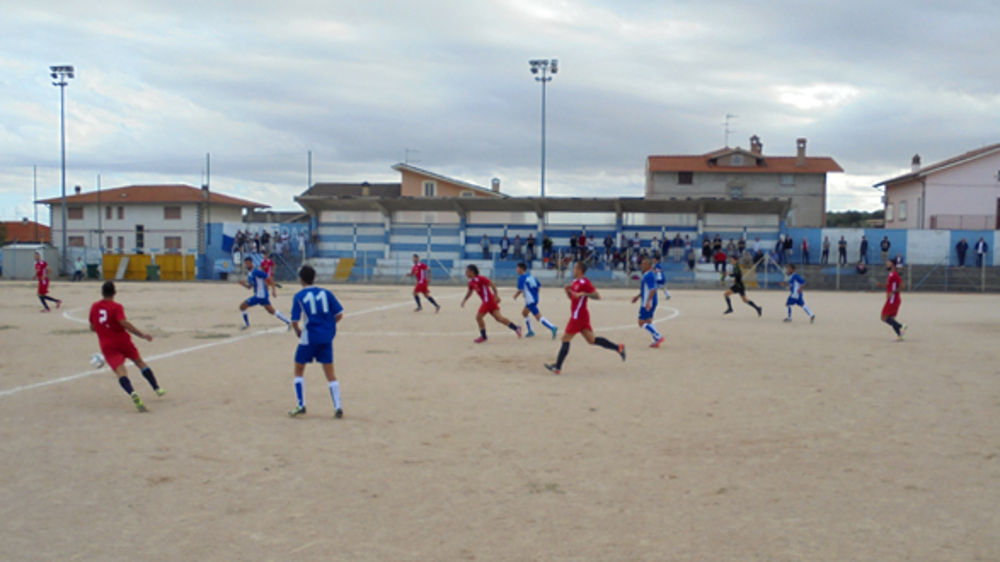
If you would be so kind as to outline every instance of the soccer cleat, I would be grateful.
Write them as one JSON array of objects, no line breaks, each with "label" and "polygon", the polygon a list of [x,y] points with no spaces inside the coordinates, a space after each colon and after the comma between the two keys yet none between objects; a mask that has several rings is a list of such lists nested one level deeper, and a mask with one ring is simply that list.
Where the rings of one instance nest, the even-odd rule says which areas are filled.
[{"label": "soccer cleat", "polygon": [[621,357],[623,363],[626,359],[625,347],[624,344],[619,344],[618,348],[618,352]]},{"label": "soccer cleat", "polygon": [[41,313],[47,313],[51,311],[47,308],[45,308],[38,311]]},{"label": "soccer cleat", "polygon": [[561,370],[554,364],[544,364],[544,365],[548,370],[554,374],[560,374]]},{"label": "soccer cleat", "polygon": [[551,329],[552,335],[552,339],[555,340],[557,336],[558,330],[558,328],[556,327],[552,327]]},{"label": "soccer cleat", "polygon": [[338,408],[335,413],[334,417],[337,419],[341,419],[343,416],[343,410]]},{"label": "soccer cleat", "polygon": [[161,387],[156,389],[155,388],[155,392],[158,397],[162,397],[166,394],[166,390]]},{"label": "soccer cleat", "polygon": [[56,305],[56,307],[57,309],[61,307],[62,301],[63,300],[57,300]]},{"label": "soccer cleat", "polygon": [[435,310],[435,314],[439,313],[441,309],[442,308],[438,305],[436,305]]},{"label": "soccer cleat", "polygon": [[907,325],[906,324],[902,324],[898,333],[897,336],[899,340],[903,340],[904,338],[905,333],[907,329]]},{"label": "soccer cleat", "polygon": [[788,323],[792,322],[792,319],[789,317],[785,317],[787,318],[783,319],[783,322]]},{"label": "soccer cleat", "polygon": [[422,307],[418,307],[414,309],[414,312],[418,312],[422,311]]},{"label": "soccer cleat", "polygon": [[758,317],[761,317],[762,315],[762,308],[763,307],[759,306],[755,309],[757,310]]},{"label": "soccer cleat", "polygon": [[529,331],[523,336],[527,338],[533,337],[535,336],[535,332],[531,331]]},{"label": "soccer cleat", "polygon": [[289,417],[295,417],[306,414],[306,407],[300,405],[293,410],[288,412]]},{"label": "soccer cleat", "polygon": [[244,325],[239,328],[240,331],[246,331],[249,327],[250,326]]},{"label": "soccer cleat", "polygon": [[665,338],[661,336],[661,337],[656,340],[651,344],[650,345],[651,348],[659,348],[665,340]]},{"label": "soccer cleat", "polygon": [[816,316],[815,315],[811,315],[813,316],[810,316],[810,324],[813,324],[815,320]]},{"label": "soccer cleat", "polygon": [[520,339],[523,337],[522,328],[519,326],[517,326],[514,331],[519,339]]},{"label": "soccer cleat", "polygon": [[137,393],[133,392],[130,396],[138,412],[146,412],[148,411],[143,402]]},{"label": "soccer cleat", "polygon": [[475,344],[476,343],[482,343],[488,340],[487,339],[487,338],[483,336],[481,336],[473,340]]},{"label": "soccer cleat", "polygon": [[730,308],[723,312],[724,315],[730,314],[734,311],[732,310],[734,309]]}]

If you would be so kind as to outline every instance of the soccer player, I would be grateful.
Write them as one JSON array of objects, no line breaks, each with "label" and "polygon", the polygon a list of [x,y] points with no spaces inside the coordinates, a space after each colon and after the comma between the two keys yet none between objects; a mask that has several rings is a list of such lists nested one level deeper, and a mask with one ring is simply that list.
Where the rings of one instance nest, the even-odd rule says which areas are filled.
[{"label": "soccer player", "polygon": [[535,334],[532,328],[531,319],[530,315],[533,315],[540,323],[551,331],[553,341],[557,336],[558,328],[540,313],[538,306],[539,298],[540,284],[536,278],[527,271],[527,263],[521,262],[516,265],[519,276],[517,286],[518,288],[513,297],[515,301],[520,295],[524,294],[524,306],[522,310],[522,315],[525,319],[527,332],[525,337],[533,337]]},{"label": "soccer player", "polygon": [[587,342],[617,352],[624,362],[626,357],[624,344],[616,344],[602,337],[595,337],[591,326],[587,304],[588,299],[600,300],[600,294],[585,275],[587,268],[585,263],[579,261],[574,264],[573,272],[574,278],[573,282],[563,287],[571,303],[571,316],[564,331],[561,346],[555,363],[543,365],[551,372],[560,375],[562,366],[569,351],[570,342],[577,333],[581,333]]},{"label": "soccer player", "polygon": [[654,257],[653,260],[654,263],[653,268],[655,275],[657,289],[662,290],[664,295],[664,300],[669,300],[671,296],[665,285],[665,276],[660,257]]},{"label": "soccer player", "polygon": [[407,275],[415,277],[416,283],[413,292],[414,299],[417,306],[414,311],[418,312],[422,310],[419,294],[424,294],[425,297],[435,308],[436,313],[440,311],[440,307],[430,294],[429,287],[429,282],[430,274],[429,267],[426,263],[422,262],[417,254],[412,254],[413,266]]},{"label": "soccer player", "polygon": [[115,301],[116,289],[114,281],[106,281],[102,286],[101,292],[103,298],[92,305],[89,316],[90,329],[97,334],[101,351],[109,367],[118,377],[118,381],[122,388],[130,397],[138,412],[147,412],[146,408],[127,375],[125,359],[129,359],[140,369],[141,373],[154,390],[157,396],[163,396],[166,391],[159,386],[152,370],[144,361],[132,342],[129,332],[148,341],[153,341],[152,335],[140,331],[126,319],[123,306]]},{"label": "soccer player", "polygon": [[738,294],[744,303],[755,309],[759,318],[762,314],[762,307],[755,304],[752,300],[748,300],[745,293],[745,287],[742,280],[742,271],[738,262],[738,256],[730,256],[732,264],[732,271],[729,275],[735,279],[732,286],[723,294],[727,304],[727,309],[723,314],[729,314],[733,312],[730,296],[734,294]]},{"label": "soccer player", "polygon": [[270,256],[270,252],[264,252],[260,265],[260,269],[266,273],[267,277],[266,281],[272,295],[277,297],[276,285],[273,276],[275,268],[275,264]]},{"label": "soccer player", "polygon": [[482,343],[487,340],[484,317],[489,314],[500,323],[505,325],[517,334],[518,339],[522,337],[522,328],[510,321],[500,313],[499,306],[500,298],[495,285],[491,280],[480,274],[477,265],[471,264],[466,267],[466,275],[469,280],[468,291],[461,303],[463,309],[466,302],[474,292],[481,298],[482,303],[477,313],[476,319],[480,332],[480,337],[475,339],[474,343]]},{"label": "soccer player", "polygon": [[263,271],[255,267],[251,257],[246,257],[244,261],[245,267],[249,272],[246,281],[241,280],[240,284],[245,287],[253,290],[254,294],[240,304],[239,309],[241,311],[244,324],[239,330],[245,330],[249,328],[249,318],[246,310],[252,306],[261,305],[269,313],[276,316],[281,321],[290,326],[290,320],[281,311],[277,311],[271,304],[269,299],[268,292],[267,274]]},{"label": "soccer player", "polygon": [[658,294],[656,273],[653,269],[651,258],[644,258],[640,266],[643,273],[641,280],[641,292],[632,299],[632,304],[641,301],[638,316],[638,326],[643,328],[651,334],[653,341],[650,347],[659,348],[665,340],[654,326],[653,320],[658,301]]},{"label": "soccer player", "polygon": [[891,326],[900,341],[903,339],[907,326],[898,322],[896,319],[901,302],[900,292],[902,285],[902,280],[897,271],[897,265],[895,260],[889,259],[886,262],[886,268],[889,272],[885,285],[886,291],[886,301],[881,312],[881,320]]},{"label": "soccer player", "polygon": [[787,317],[782,321],[787,322],[792,322],[792,306],[796,305],[802,308],[810,318],[810,323],[814,323],[815,315],[811,311],[809,307],[805,304],[802,289],[806,283],[803,277],[797,272],[795,264],[787,264],[786,271],[788,276],[787,281],[781,284],[789,287],[790,293],[786,301]]},{"label": "soccer player", "polygon": [[[315,360],[321,364],[327,380],[335,412],[335,418],[343,418],[343,413],[339,385],[334,372],[333,355],[333,343],[337,325],[343,317],[343,307],[330,290],[313,286],[315,271],[310,265],[304,265],[298,273],[303,288],[294,296],[291,313],[292,327],[300,340],[294,358],[294,387],[298,403],[296,408],[289,412],[289,416],[294,417],[307,413],[304,395],[304,365]],[[304,314],[306,318],[304,328],[299,328],[299,322]]]},{"label": "soccer player", "polygon": [[39,312],[51,312],[46,301],[52,301],[56,303],[56,308],[60,307],[62,301],[48,295],[49,287],[49,271],[47,262],[42,258],[41,253],[36,251],[34,254],[35,266],[35,276],[38,280],[37,295],[44,308]]}]

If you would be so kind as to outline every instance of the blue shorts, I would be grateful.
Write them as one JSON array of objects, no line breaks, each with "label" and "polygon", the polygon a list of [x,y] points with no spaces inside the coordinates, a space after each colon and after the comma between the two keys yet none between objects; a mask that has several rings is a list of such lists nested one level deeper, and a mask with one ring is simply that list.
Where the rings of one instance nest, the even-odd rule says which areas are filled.
[{"label": "blue shorts", "polygon": [[786,306],[790,306],[795,305],[800,306],[804,306],[804,299],[801,295],[797,297],[789,296],[786,302]]},{"label": "blue shorts", "polygon": [[301,344],[297,347],[294,360],[296,364],[305,364],[310,363],[314,360],[319,363],[324,364],[328,364],[333,363],[333,346],[331,341],[330,343],[314,344]]},{"label": "blue shorts", "polygon": [[248,307],[257,306],[255,305],[268,306],[271,304],[268,297],[249,297],[245,302]]},{"label": "blue shorts", "polygon": [[639,320],[645,320],[652,321],[656,310],[656,305],[652,306],[652,308],[647,311],[644,305],[640,307],[638,316]]},{"label": "blue shorts", "polygon": [[532,314],[535,315],[540,315],[540,314],[537,303],[533,303],[531,304],[527,304],[523,307],[526,309]]}]

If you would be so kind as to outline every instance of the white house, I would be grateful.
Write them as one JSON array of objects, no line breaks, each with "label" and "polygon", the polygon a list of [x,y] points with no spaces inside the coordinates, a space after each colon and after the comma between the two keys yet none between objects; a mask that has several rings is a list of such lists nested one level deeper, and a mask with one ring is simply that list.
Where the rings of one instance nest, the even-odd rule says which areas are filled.
[{"label": "white house", "polygon": [[[66,197],[67,210],[66,233],[68,246],[98,248],[106,252],[116,251],[122,253],[176,253],[202,250],[204,223],[242,222],[244,209],[267,208],[267,205],[181,184],[171,185],[135,185],[89,192],[79,192]],[[62,197],[38,201],[50,206],[52,242],[57,248],[62,246]]]},{"label": "white house", "polygon": [[874,184],[885,189],[885,229],[1000,229],[1000,144],[994,144],[923,167],[917,154],[912,159],[911,172]]}]

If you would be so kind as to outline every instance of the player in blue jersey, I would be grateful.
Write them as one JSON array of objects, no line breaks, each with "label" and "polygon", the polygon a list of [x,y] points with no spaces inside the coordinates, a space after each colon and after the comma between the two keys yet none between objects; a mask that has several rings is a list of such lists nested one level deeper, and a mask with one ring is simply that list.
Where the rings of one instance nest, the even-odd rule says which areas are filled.
[{"label": "player in blue jersey", "polygon": [[792,322],[792,306],[795,305],[802,307],[810,319],[810,323],[814,323],[815,315],[811,311],[809,307],[805,304],[802,289],[806,282],[802,276],[796,272],[796,268],[794,264],[787,264],[786,271],[788,276],[787,281],[781,284],[785,286],[789,286],[790,294],[786,301],[787,313],[787,317],[782,321],[787,322]]},{"label": "player in blue jersey", "polygon": [[244,325],[240,327],[240,330],[245,330],[249,328],[249,318],[247,313],[247,309],[252,306],[260,305],[271,314],[275,316],[287,325],[291,324],[289,318],[272,306],[269,299],[268,285],[269,275],[262,270],[255,267],[252,258],[248,257],[244,260],[245,267],[249,271],[246,281],[241,280],[239,284],[253,291],[253,296],[248,298],[240,304],[239,309],[241,312]]},{"label": "player in blue jersey", "polygon": [[664,341],[663,336],[658,332],[653,323],[653,319],[658,302],[658,292],[656,274],[653,268],[650,258],[644,258],[640,266],[643,273],[641,280],[641,292],[631,300],[635,303],[641,301],[638,314],[638,326],[643,328],[651,334],[653,342],[649,347],[658,348]]},{"label": "player in blue jersey", "polygon": [[664,300],[669,300],[671,296],[665,285],[665,276],[660,258],[654,257],[653,260],[653,268],[656,278],[656,283],[657,289],[662,290],[664,295]]},{"label": "player in blue jersey", "polygon": [[[334,372],[333,355],[333,340],[336,334],[337,325],[343,316],[343,307],[330,290],[313,286],[315,271],[311,266],[305,265],[299,271],[300,280],[303,287],[294,297],[291,311],[292,327],[300,339],[294,358],[294,384],[298,407],[289,412],[289,416],[294,417],[307,413],[304,395],[304,365],[315,360],[322,365],[328,384],[335,411],[335,418],[342,418],[343,414],[339,385]],[[303,328],[299,328],[299,322],[305,315],[305,324]]]},{"label": "player in blue jersey", "polygon": [[516,300],[520,295],[524,294],[524,306],[522,311],[522,315],[525,319],[527,331],[526,337],[532,337],[535,335],[529,315],[533,315],[540,323],[551,331],[552,335],[552,340],[556,338],[559,329],[540,313],[538,306],[539,298],[540,284],[536,278],[530,273],[528,273],[526,263],[521,262],[517,264],[517,271],[519,275],[517,287],[519,288],[512,298]]}]

